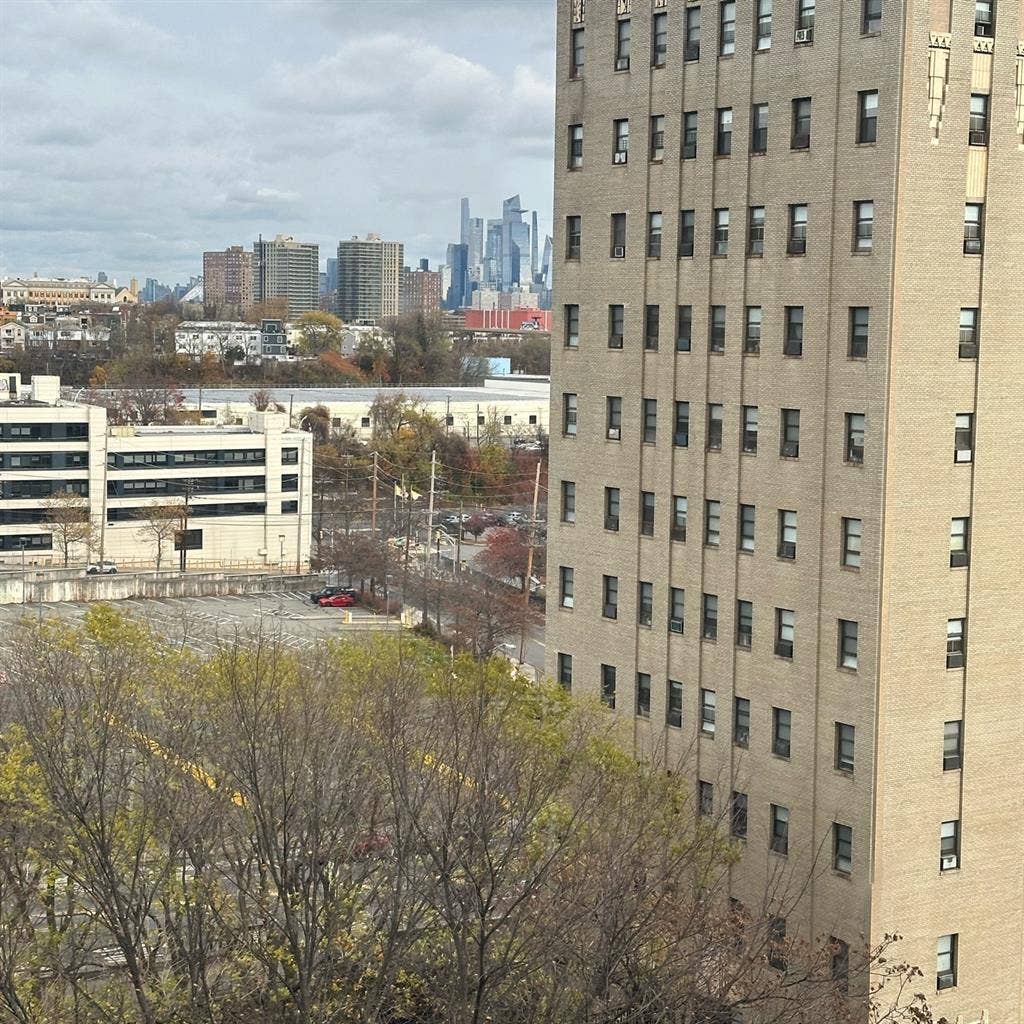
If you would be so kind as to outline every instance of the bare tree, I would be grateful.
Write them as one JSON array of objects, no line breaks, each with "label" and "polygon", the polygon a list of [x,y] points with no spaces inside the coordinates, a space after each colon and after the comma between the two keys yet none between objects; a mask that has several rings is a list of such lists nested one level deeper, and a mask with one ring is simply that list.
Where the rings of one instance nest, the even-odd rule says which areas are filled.
[{"label": "bare tree", "polygon": [[165,545],[174,540],[175,536],[182,528],[185,507],[183,502],[173,504],[155,503],[138,509],[134,515],[140,524],[138,530],[143,539],[154,543],[156,551],[155,567],[158,571],[161,566]]},{"label": "bare tree", "polygon": [[72,550],[79,544],[88,545],[93,533],[88,498],[67,490],[56,492],[42,503],[46,523],[50,528],[62,554],[64,567],[68,566]]}]

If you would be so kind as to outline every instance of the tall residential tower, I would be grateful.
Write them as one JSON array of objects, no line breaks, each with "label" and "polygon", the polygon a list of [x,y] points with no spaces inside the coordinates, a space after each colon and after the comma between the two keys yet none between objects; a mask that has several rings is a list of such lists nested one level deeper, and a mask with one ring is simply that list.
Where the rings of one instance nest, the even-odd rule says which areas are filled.
[{"label": "tall residential tower", "polygon": [[344,320],[354,322],[376,322],[384,317],[395,316],[401,312],[401,275],[403,264],[403,245],[399,242],[385,241],[375,234],[368,234],[364,240],[356,236],[340,242],[337,249],[338,271],[338,313]]},{"label": "tall residential tower", "polygon": [[293,237],[278,234],[273,241],[261,238],[253,245],[255,265],[254,300],[259,303],[274,299],[287,299],[289,317],[296,317],[319,308],[319,269],[318,244],[297,242]]},{"label": "tall residential tower", "polygon": [[768,866],[811,881],[786,926],[788,936],[832,936],[852,946],[900,932],[899,956],[920,965],[936,1018],[1024,1021],[1024,470],[1021,321],[1024,313],[1024,31],[1020,5],[979,0],[826,3],[761,0],[558,0],[555,271],[548,670],[578,693],[600,695],[631,730],[638,752],[664,745],[708,803],[727,811],[745,852],[729,877],[734,897],[758,906]]}]

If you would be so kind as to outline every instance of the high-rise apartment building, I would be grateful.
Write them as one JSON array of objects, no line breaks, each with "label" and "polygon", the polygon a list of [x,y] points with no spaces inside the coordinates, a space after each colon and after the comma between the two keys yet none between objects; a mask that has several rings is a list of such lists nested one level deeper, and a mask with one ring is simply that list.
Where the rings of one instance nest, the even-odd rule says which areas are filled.
[{"label": "high-rise apartment building", "polygon": [[345,320],[351,322],[376,322],[385,317],[397,315],[401,310],[401,284],[404,248],[402,243],[382,240],[377,234],[368,234],[364,240],[354,236],[350,239],[339,242],[337,251],[338,269],[338,314]]},{"label": "high-rise apartment building", "polygon": [[402,312],[430,312],[440,310],[442,302],[442,274],[438,271],[430,271],[428,259],[421,259],[418,269],[403,268],[402,277],[401,308]]},{"label": "high-rise apartment building", "polygon": [[278,234],[273,241],[261,238],[253,245],[255,267],[254,300],[259,303],[274,299],[286,299],[290,318],[319,309],[319,250],[317,244],[298,242],[291,236]]},{"label": "high-rise apartment building", "polygon": [[826,4],[736,0],[699,4],[668,0],[558,0],[555,274],[547,668],[576,692],[601,696],[632,731],[638,752],[663,747],[711,808],[730,808],[745,845],[729,881],[735,899],[760,907],[766,878],[788,870],[807,887],[786,923],[788,935],[842,940],[852,948],[899,933],[898,956],[918,965],[936,1019],[1024,1021],[1024,770],[1024,500],[1021,331],[1024,291],[1024,31],[1020,6],[979,1]]},{"label": "high-rise apartment building", "polygon": [[242,312],[253,305],[254,255],[239,245],[230,247],[222,251],[208,251],[203,253],[203,281],[204,301],[209,305],[235,307]]}]

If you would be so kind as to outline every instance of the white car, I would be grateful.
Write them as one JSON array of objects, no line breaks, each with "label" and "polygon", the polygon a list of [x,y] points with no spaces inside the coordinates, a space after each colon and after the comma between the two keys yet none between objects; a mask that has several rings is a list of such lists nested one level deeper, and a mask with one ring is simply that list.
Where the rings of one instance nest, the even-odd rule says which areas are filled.
[{"label": "white car", "polygon": [[105,560],[88,564],[86,571],[87,575],[98,575],[117,574],[118,570],[114,562]]}]

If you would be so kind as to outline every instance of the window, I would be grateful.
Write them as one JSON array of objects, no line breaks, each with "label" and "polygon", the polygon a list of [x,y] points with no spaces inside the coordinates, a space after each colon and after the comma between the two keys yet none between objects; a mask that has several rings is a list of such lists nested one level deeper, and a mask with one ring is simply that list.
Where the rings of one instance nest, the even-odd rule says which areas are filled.
[{"label": "window", "polygon": [[956,463],[970,463],[973,458],[973,414],[966,413],[964,414],[956,414],[954,438],[955,453],[954,458]]},{"label": "window", "polygon": [[751,106],[751,137],[750,150],[751,154],[762,154],[767,151],[768,139],[768,126],[769,106],[766,102]]},{"label": "window", "polygon": [[602,663],[601,668],[601,701],[608,707],[614,710],[615,706],[616,686],[616,668]]},{"label": "window", "polygon": [[746,838],[748,825],[748,799],[746,794],[734,790],[731,795],[730,814],[730,831],[732,836],[738,838]]},{"label": "window", "polygon": [[947,634],[946,665],[947,669],[961,668],[965,665],[966,653],[965,628],[965,619],[961,618],[947,619]]},{"label": "window", "polygon": [[677,306],[676,351],[688,352],[691,348],[692,338],[692,309],[691,305]]},{"label": "window", "polygon": [[963,249],[965,254],[978,254],[982,252],[983,246],[983,223],[984,205],[979,203],[966,203],[965,207],[964,220],[964,242]]},{"label": "window", "polygon": [[673,515],[671,529],[671,536],[673,540],[682,541],[686,541],[686,531],[688,507],[688,500],[686,496],[673,495]]},{"label": "window", "polygon": [[838,823],[833,823],[833,866],[836,871],[845,874],[850,874],[852,870],[852,849],[853,831],[852,827]]},{"label": "window", "polygon": [[629,119],[615,119],[613,123],[613,164],[626,164],[628,160],[629,138]]},{"label": "window", "polygon": [[791,204],[789,208],[789,224],[787,246],[787,253],[791,255],[802,255],[806,254],[807,242],[808,208],[806,204]]},{"label": "window", "polygon": [[579,260],[581,255],[581,228],[582,218],[578,215],[566,216],[566,243],[565,258],[568,260]]},{"label": "window", "polygon": [[850,620],[838,620],[838,663],[840,668],[856,670],[858,666],[858,623]]},{"label": "window", "polygon": [[792,101],[792,120],[791,149],[796,150],[808,149],[810,145],[811,121],[811,98],[797,98]]},{"label": "window", "polygon": [[675,420],[673,442],[676,447],[688,447],[689,417],[689,402],[675,402]]},{"label": "window", "polygon": [[742,600],[737,600],[736,608],[737,622],[736,645],[741,648],[750,649],[752,645],[753,611],[753,602]]},{"label": "window", "polygon": [[815,20],[815,0],[798,0],[796,43],[811,42],[813,38],[813,32]]},{"label": "window", "polygon": [[720,450],[722,446],[723,418],[723,406],[719,404],[711,404],[708,407],[707,422],[706,449],[711,450]]},{"label": "window", "polygon": [[709,352],[722,353],[725,349],[726,311],[726,307],[722,305],[715,305],[710,308],[709,327]]},{"label": "window", "polygon": [[773,707],[772,712],[773,731],[772,736],[772,754],[789,759],[791,750],[791,735],[792,719],[790,710]]},{"label": "window", "polygon": [[950,567],[957,567],[969,565],[970,529],[970,519],[966,517],[955,517],[951,519],[950,536]]},{"label": "window", "polygon": [[574,568],[565,566],[560,566],[559,574],[560,586],[560,606],[564,608],[574,608]]},{"label": "window", "polygon": [[630,63],[630,33],[631,27],[629,19],[621,19],[617,22],[616,29],[615,60],[614,67],[615,71],[624,71],[629,69]]},{"label": "window", "polygon": [[786,306],[785,311],[785,330],[783,352],[785,356],[796,357],[802,356],[804,328],[804,306]]},{"label": "window", "polygon": [[697,152],[697,111],[688,111],[683,114],[682,127],[681,159],[687,160],[696,158]]},{"label": "window", "polygon": [[874,206],[873,201],[856,201],[854,205],[854,251],[860,253],[871,252],[873,247],[873,226]]},{"label": "window", "polygon": [[771,825],[770,850],[783,855],[788,855],[789,817],[789,811],[787,807],[771,804]]},{"label": "window", "polygon": [[720,546],[721,519],[721,502],[716,500],[705,500],[705,532],[704,543],[709,546]]},{"label": "window", "polygon": [[[298,501],[282,501],[281,506],[281,510],[282,514],[298,513]],[[233,510],[238,507],[233,503],[226,507]]]},{"label": "window", "polygon": [[877,140],[878,92],[873,90],[858,92],[858,114],[856,140],[858,144],[875,143]]},{"label": "window", "polygon": [[571,169],[577,169],[583,166],[583,124],[575,124],[569,126],[568,151],[568,167]]},{"label": "window", "polygon": [[870,313],[869,307],[849,307],[848,354],[850,358],[867,358],[868,348]]},{"label": "window", "polygon": [[669,587],[669,633],[684,634],[685,590],[677,587]]},{"label": "window", "polygon": [[649,351],[657,351],[659,346],[660,322],[660,305],[647,305],[645,309],[644,340],[644,350]]},{"label": "window", "polygon": [[644,398],[642,402],[643,435],[642,435],[644,443],[654,443],[656,440],[657,418],[657,400]]},{"label": "window", "polygon": [[756,29],[755,33],[756,43],[756,50],[761,51],[769,49],[771,45],[772,27],[772,13],[773,5],[772,0],[757,0]]},{"label": "window", "polygon": [[[767,960],[770,966],[780,971],[784,972],[788,970],[788,960],[786,954],[786,936],[787,932],[786,919],[782,917],[776,917],[771,922],[771,930]],[[786,816],[787,838],[787,850],[788,848],[788,810],[782,808]]]},{"label": "window", "polygon": [[655,524],[655,496],[654,492],[644,491],[641,494],[641,506],[640,529],[641,534],[645,536],[653,536]]},{"label": "window", "polygon": [[666,12],[658,12],[653,15],[651,36],[652,44],[651,63],[653,67],[663,67],[666,61],[668,44],[668,16]]},{"label": "window", "polygon": [[570,46],[570,78],[575,79],[581,77],[584,65],[585,49],[585,36],[583,27],[572,28]]},{"label": "window", "polygon": [[882,0],[862,0],[861,32],[866,35],[879,33],[881,29],[882,13]]},{"label": "window", "polygon": [[181,551],[183,546],[188,550],[201,550],[203,547],[203,531],[200,529],[189,529],[184,531],[176,531],[173,546],[175,551]]},{"label": "window", "polygon": [[758,406],[742,406],[742,439],[741,443],[742,451],[747,454],[756,454],[758,438]]},{"label": "window", "polygon": [[955,987],[957,983],[957,967],[958,933],[942,935],[938,940],[937,947],[936,978],[936,986],[938,990]]},{"label": "window", "polygon": [[605,497],[604,520],[604,529],[612,531],[618,531],[620,524],[620,489],[616,487],[608,487],[606,486],[604,490]]},{"label": "window", "polygon": [[947,871],[959,868],[960,844],[960,824],[959,820],[942,821],[940,828],[940,871]]},{"label": "window", "polygon": [[618,597],[618,578],[611,576],[603,576],[603,586],[602,590],[603,598],[603,616],[610,619],[617,619]]},{"label": "window", "polygon": [[682,724],[683,696],[681,682],[669,679],[667,686],[666,715],[666,724],[671,727],[679,728]]},{"label": "window", "polygon": [[994,0],[975,0],[975,23],[974,32],[975,36],[992,36],[994,28]]},{"label": "window", "polygon": [[944,722],[943,743],[943,759],[942,763],[943,771],[959,770],[962,766],[962,719]]},{"label": "window", "polygon": [[778,557],[786,559],[795,559],[796,555],[797,529],[797,512],[793,510],[778,510],[778,540],[777,553]]},{"label": "window", "polygon": [[574,481],[563,480],[561,483],[561,522],[574,523],[576,520],[576,486]]},{"label": "window", "polygon": [[736,9],[735,0],[725,0],[720,6],[719,54],[723,56],[732,55],[735,51],[735,19]]},{"label": "window", "polygon": [[606,404],[606,435],[609,440],[617,441],[621,439],[622,403],[621,397],[612,396],[608,396]]},{"label": "window", "polygon": [[651,676],[647,673],[637,673],[636,682],[636,716],[649,719],[650,715],[651,689]]},{"label": "window", "polygon": [[619,304],[614,304],[608,306],[609,312],[609,324],[608,347],[614,349],[620,349],[623,347],[624,335],[624,306]]},{"label": "window", "polygon": [[718,595],[704,593],[702,599],[702,638],[706,640],[717,640],[718,618]]},{"label": "window", "polygon": [[858,519],[842,517],[842,536],[841,565],[853,568],[860,568],[861,562],[862,520]]},{"label": "window", "polygon": [[989,96],[985,94],[972,94],[970,102],[969,131],[969,145],[976,146],[987,146],[988,140]]},{"label": "window", "polygon": [[751,711],[751,705],[748,699],[736,697],[734,701],[734,712],[733,743],[737,746],[745,749],[749,747]]},{"label": "window", "polygon": [[748,240],[747,251],[749,257],[763,257],[764,247],[765,208],[761,206],[751,206],[748,211]]},{"label": "window", "polygon": [[648,258],[660,258],[662,245],[662,230],[663,220],[661,211],[653,211],[648,213],[647,238],[647,254]]},{"label": "window", "polygon": [[580,312],[578,304],[567,304],[564,308],[564,321],[565,327],[564,344],[566,348],[578,348],[579,344],[579,320]]},{"label": "window", "polygon": [[684,61],[699,61],[700,51],[700,16],[701,10],[700,6],[685,8]]},{"label": "window", "polygon": [[776,627],[775,654],[784,658],[792,658],[794,651],[795,625],[795,611],[787,609],[776,608]]},{"label": "window", "polygon": [[701,688],[700,693],[700,733],[710,736],[714,736],[716,724],[716,691]]},{"label": "window", "polygon": [[626,213],[612,213],[611,218],[611,241],[610,254],[612,258],[624,258],[626,254]]},{"label": "window", "polygon": [[652,162],[661,162],[664,157],[664,132],[665,119],[664,115],[651,115],[649,126],[649,157]]},{"label": "window", "polygon": [[854,769],[855,726],[836,721],[835,726],[835,766],[836,770],[847,773],[852,773]]},{"label": "window", "polygon": [[753,552],[755,547],[756,511],[755,505],[741,504],[739,518],[739,547],[741,551]]},{"label": "window", "polygon": [[865,432],[865,414],[859,413],[847,413],[845,417],[845,459],[847,463],[859,465],[863,464],[864,458]]},{"label": "window", "polygon": [[794,409],[781,409],[780,456],[796,459],[799,455],[800,421],[800,410]]},{"label": "window", "polygon": [[978,308],[961,308],[960,313],[958,358],[963,359],[976,359],[978,354]]},{"label": "window", "polygon": [[572,656],[564,653],[558,653],[557,660],[558,682],[567,692],[571,692],[572,680]]},{"label": "window", "polygon": [[577,433],[578,405],[578,395],[571,393],[563,393],[563,435],[575,437]]},{"label": "window", "polygon": [[716,144],[716,156],[727,156],[731,154],[732,125],[732,108],[718,108],[717,113]]},{"label": "window", "polygon": [[679,257],[692,257],[694,253],[695,223],[695,210],[681,210],[680,214]]},{"label": "window", "polygon": [[707,781],[699,780],[698,785],[699,811],[701,816],[712,816],[714,808],[714,797],[713,784]]},{"label": "window", "polygon": [[727,256],[729,248],[729,235],[730,213],[729,209],[716,209],[714,213],[715,223],[713,243],[713,256]]}]

